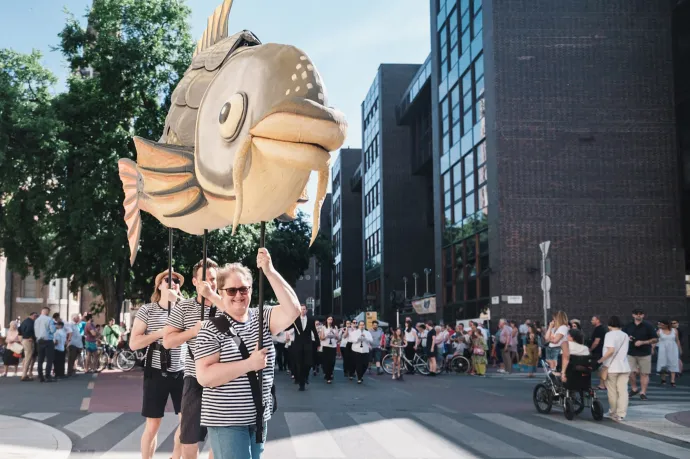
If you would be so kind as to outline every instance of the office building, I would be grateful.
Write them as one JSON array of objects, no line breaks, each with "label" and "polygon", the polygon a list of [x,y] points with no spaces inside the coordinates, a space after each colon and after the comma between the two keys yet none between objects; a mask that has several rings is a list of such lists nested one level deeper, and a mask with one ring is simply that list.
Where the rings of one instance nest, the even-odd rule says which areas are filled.
[{"label": "office building", "polygon": [[685,316],[685,253],[681,228],[676,113],[683,110],[683,99],[674,107],[671,18],[674,2],[635,0],[536,2],[532,0],[430,0],[432,31],[432,102],[436,272],[443,274],[435,281],[445,321],[477,317],[490,306],[493,320],[505,315],[517,320],[544,319],[540,243],[549,240],[550,299],[552,306],[586,322],[592,314],[619,315],[627,320],[635,306],[646,310],[650,319]]},{"label": "office building", "polygon": [[431,62],[422,65],[410,64],[381,64],[362,106],[363,147],[362,164],[363,258],[363,287],[366,294],[364,309],[377,311],[380,317],[390,322],[395,314],[389,299],[392,292],[403,290],[403,276],[411,277],[413,272],[421,274],[425,268],[431,268],[433,263],[432,198],[432,171],[430,167],[424,170],[425,162],[430,160],[429,136],[430,98],[428,83]]},{"label": "office building", "polygon": [[356,185],[356,175],[361,163],[361,149],[344,148],[340,150],[338,157],[334,159],[331,169],[332,191],[331,232],[334,263],[333,264],[333,313],[336,317],[353,316],[356,310],[361,309],[363,303],[362,284],[362,212],[361,179],[359,189]]},{"label": "office building", "polygon": [[[332,285],[333,267],[332,258],[329,262],[317,263],[318,274],[316,291],[317,290],[316,310],[317,314],[326,316],[333,314],[333,289]],[[325,198],[320,213],[320,232],[328,241],[332,241],[332,220],[331,216],[332,208],[332,194],[328,193]]]}]

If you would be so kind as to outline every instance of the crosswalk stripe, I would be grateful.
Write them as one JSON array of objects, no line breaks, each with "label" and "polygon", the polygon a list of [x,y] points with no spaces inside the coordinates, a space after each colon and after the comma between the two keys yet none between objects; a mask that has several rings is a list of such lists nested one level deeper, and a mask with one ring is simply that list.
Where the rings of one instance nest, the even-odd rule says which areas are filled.
[{"label": "crosswalk stripe", "polygon": [[575,455],[581,455],[592,458],[600,457],[619,458],[631,459],[627,456],[568,436],[549,430],[503,414],[493,413],[484,413],[475,415],[497,425],[503,428],[508,429],[543,442],[547,442],[557,447]]},{"label": "crosswalk stripe", "polygon": [[[535,457],[495,438],[452,419],[446,416],[433,413],[414,413],[417,418],[458,442],[460,442],[472,449],[479,451],[491,458],[519,459],[520,458],[532,458]],[[467,458],[474,458],[480,456],[468,455]]]},{"label": "crosswalk stripe", "polygon": [[124,413],[114,413],[108,412],[106,413],[92,413],[77,420],[65,426],[64,428],[76,434],[81,438],[83,438],[95,432]]},{"label": "crosswalk stripe", "polygon": [[43,421],[59,414],[60,413],[27,413],[22,416],[23,417],[40,421]]},{"label": "crosswalk stripe", "polygon": [[339,447],[337,443],[316,414],[312,412],[286,412],[284,414],[290,434],[292,439],[292,443],[298,458],[318,458],[323,457],[323,453],[327,451],[331,458],[342,458],[346,457]]},{"label": "crosswalk stripe", "polygon": [[[145,422],[106,452],[101,455],[99,459],[122,459],[128,457],[128,454],[134,451],[140,451],[140,442],[141,436],[145,428]],[[165,439],[177,428],[179,421],[178,417],[169,415],[162,418],[158,435],[158,445],[162,444]]]},{"label": "crosswalk stripe", "polygon": [[568,421],[555,417],[549,417],[549,421],[555,421],[568,426],[584,431],[609,438],[618,441],[632,445],[638,448],[644,449],[667,456],[679,459],[687,459],[690,455],[690,450],[658,440],[620,429],[615,429],[598,423],[596,424],[590,421]]},{"label": "crosswalk stripe", "polygon": [[446,459],[481,459],[472,452],[448,440],[433,430],[415,420],[407,418],[396,418],[393,422],[404,431],[407,433],[406,438],[414,438],[416,442],[426,445],[433,449],[437,456]]},{"label": "crosswalk stripe", "polygon": [[440,457],[421,443],[406,441],[411,437],[390,419],[386,419],[376,412],[347,413],[356,422],[364,427],[369,435],[393,457],[397,459],[408,458],[436,458]]}]

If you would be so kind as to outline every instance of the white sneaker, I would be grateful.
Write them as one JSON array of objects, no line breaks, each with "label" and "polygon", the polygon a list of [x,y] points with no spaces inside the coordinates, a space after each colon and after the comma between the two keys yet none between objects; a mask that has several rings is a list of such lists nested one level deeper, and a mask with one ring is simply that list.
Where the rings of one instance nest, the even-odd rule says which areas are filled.
[{"label": "white sneaker", "polygon": [[611,419],[616,416],[610,411],[604,414],[604,418]]}]

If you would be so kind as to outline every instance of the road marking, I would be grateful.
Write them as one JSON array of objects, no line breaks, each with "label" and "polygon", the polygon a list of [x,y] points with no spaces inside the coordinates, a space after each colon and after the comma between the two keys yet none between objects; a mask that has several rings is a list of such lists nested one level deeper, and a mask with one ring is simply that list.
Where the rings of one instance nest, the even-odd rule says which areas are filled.
[{"label": "road marking", "polygon": [[87,384],[87,389],[91,390],[94,389],[95,383],[95,382],[91,381],[93,382],[89,382],[88,386]]},{"label": "road marking", "polygon": [[408,397],[413,397],[411,393],[405,390],[401,389],[397,387],[392,387],[392,390],[400,393]]},{"label": "road marking", "polygon": [[687,459],[690,455],[690,450],[662,441],[620,429],[615,429],[601,424],[588,421],[567,421],[558,417],[548,416],[549,421],[555,421],[583,431],[603,436],[614,440],[633,445],[638,448],[644,449],[667,456],[679,459]]},{"label": "road marking", "polygon": [[533,438],[540,441],[555,445],[559,448],[575,455],[581,455],[585,457],[594,458],[606,457],[613,458],[630,459],[628,456],[603,448],[597,445],[591,444],[551,430],[503,414],[493,413],[484,413],[475,415],[481,418],[498,425],[503,428],[511,430],[525,436]]},{"label": "road marking", "polygon": [[437,453],[438,457],[445,459],[481,459],[472,452],[461,447],[449,440],[438,434],[439,433],[416,420],[407,418],[396,418],[391,421],[407,434],[407,438],[414,438],[414,441],[431,447]]},{"label": "road marking", "polygon": [[393,420],[383,418],[378,412],[361,412],[359,413],[348,413],[349,416],[365,429],[368,434],[382,447],[392,456],[397,459],[402,458],[436,458],[440,457],[421,443],[405,441],[412,437],[397,425]]},{"label": "road marking", "polygon": [[36,420],[41,421],[48,419],[55,416],[59,414],[60,413],[27,413],[22,416],[22,417]]},{"label": "road marking", "polygon": [[[145,421],[140,426],[106,452],[101,455],[99,459],[119,459],[128,458],[138,454],[137,451],[140,451],[140,446],[141,436],[145,428]],[[168,436],[177,428],[179,421],[178,416],[164,416],[161,421],[160,428],[158,434],[158,446],[164,443]],[[167,458],[169,455],[165,455]]]},{"label": "road marking", "polygon": [[114,412],[116,413],[92,413],[77,420],[65,426],[64,428],[76,434],[81,438],[84,438],[93,433],[120,416],[124,413]]},{"label": "road marking", "polygon": [[83,399],[80,408],[81,411],[88,411],[90,403],[90,397],[86,397],[84,398]]},{"label": "road marking", "polygon": [[451,409],[439,404],[434,404],[433,406],[437,408],[450,414],[456,414],[459,413],[455,410]]},{"label": "road marking", "polygon": [[502,397],[505,395],[499,393],[483,389],[474,389],[477,391],[488,394],[493,396],[497,396]]},{"label": "road marking", "polygon": [[312,412],[286,412],[284,414],[290,434],[294,449],[298,458],[318,458],[323,457],[324,451],[328,451],[329,457],[338,458],[346,458],[345,454],[341,451],[337,443],[316,414]]},{"label": "road marking", "polygon": [[[458,422],[444,415],[440,415],[436,413],[414,413],[417,418],[458,442],[462,443],[470,448],[481,452],[491,458],[504,458],[508,459],[529,458],[535,457],[504,442],[466,425]],[[479,456],[467,456],[473,458]]]}]

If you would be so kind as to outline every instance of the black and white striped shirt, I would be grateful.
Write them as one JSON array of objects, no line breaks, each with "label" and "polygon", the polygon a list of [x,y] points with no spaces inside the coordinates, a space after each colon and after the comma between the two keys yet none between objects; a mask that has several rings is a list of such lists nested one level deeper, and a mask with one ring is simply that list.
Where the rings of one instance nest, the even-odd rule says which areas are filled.
[{"label": "black and white striped shirt", "polygon": [[[168,310],[163,308],[157,303],[150,303],[141,306],[135,317],[145,323],[147,327],[146,334],[150,334],[162,329],[165,325],[168,318]],[[181,346],[170,350],[171,360],[170,366],[166,371],[173,372],[184,371],[183,351],[187,352],[184,345]],[[152,359],[152,368],[161,369],[160,358],[160,352],[154,349]],[[158,343],[162,345],[162,339],[158,339]]]},{"label": "black and white striped shirt", "polygon": [[[201,306],[194,297],[181,302],[174,307],[170,315],[167,319],[166,325],[171,326],[180,330],[185,331],[195,327],[198,321],[201,320]],[[187,354],[185,357],[185,377],[190,376],[196,378],[195,361]],[[196,337],[189,339],[186,343],[191,350],[195,358],[196,356]],[[211,306],[204,306],[204,319],[208,319]]]},{"label": "black and white striped shirt", "polygon": [[[205,387],[203,391],[201,418],[201,425],[211,427],[256,425],[256,411],[248,378],[246,374],[215,388]],[[205,321],[197,337],[196,343],[195,356],[197,360],[220,352],[220,363],[240,361],[242,357],[234,340],[226,334],[220,334],[211,321]],[[265,409],[264,420],[270,419],[272,411],[272,398],[270,392],[274,377],[275,351],[270,330],[270,318],[273,307],[267,306],[264,310],[263,346],[267,349],[267,366],[263,371],[263,393]],[[258,308],[250,308],[249,313],[249,320],[244,323],[239,323],[226,315],[235,331],[240,337],[250,353],[254,352],[258,341],[259,319]]]}]

